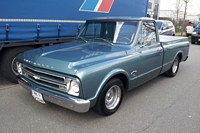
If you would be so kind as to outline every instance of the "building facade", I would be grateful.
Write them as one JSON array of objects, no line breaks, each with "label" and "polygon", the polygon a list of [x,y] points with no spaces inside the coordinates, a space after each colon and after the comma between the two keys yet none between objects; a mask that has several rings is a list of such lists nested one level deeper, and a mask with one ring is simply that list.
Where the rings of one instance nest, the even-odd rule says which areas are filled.
[{"label": "building facade", "polygon": [[148,9],[147,16],[152,18],[157,19],[159,18],[159,14],[160,0],[149,0]]}]

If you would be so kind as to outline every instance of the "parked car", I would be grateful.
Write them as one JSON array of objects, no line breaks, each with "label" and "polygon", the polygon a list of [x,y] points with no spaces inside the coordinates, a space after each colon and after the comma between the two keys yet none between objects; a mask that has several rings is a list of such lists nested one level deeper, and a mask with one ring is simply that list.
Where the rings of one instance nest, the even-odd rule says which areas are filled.
[{"label": "parked car", "polygon": [[191,43],[194,44],[197,42],[197,43],[200,42],[200,21],[193,31],[191,37]]},{"label": "parked car", "polygon": [[161,35],[175,36],[175,28],[172,22],[167,20],[156,20],[158,28],[158,33]]},{"label": "parked car", "polygon": [[197,24],[192,22],[191,22],[186,26],[185,31],[186,36],[191,36],[192,33]]}]

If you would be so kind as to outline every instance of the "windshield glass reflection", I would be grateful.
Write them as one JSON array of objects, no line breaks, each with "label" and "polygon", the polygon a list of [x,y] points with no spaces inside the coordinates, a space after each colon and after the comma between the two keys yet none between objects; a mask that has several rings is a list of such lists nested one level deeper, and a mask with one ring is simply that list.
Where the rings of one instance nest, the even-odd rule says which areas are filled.
[{"label": "windshield glass reflection", "polygon": [[85,42],[90,41],[102,41],[111,45],[116,44],[130,44],[132,41],[136,32],[138,24],[138,22],[124,22],[120,21],[116,22],[104,22],[91,21],[87,22],[83,28],[83,29],[77,37],[76,39],[81,39],[85,41]]}]

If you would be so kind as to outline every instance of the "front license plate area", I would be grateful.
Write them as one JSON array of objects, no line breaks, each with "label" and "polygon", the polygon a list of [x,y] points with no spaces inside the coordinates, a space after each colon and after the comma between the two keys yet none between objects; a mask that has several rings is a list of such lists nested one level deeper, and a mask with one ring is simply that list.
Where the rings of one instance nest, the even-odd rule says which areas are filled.
[{"label": "front license plate area", "polygon": [[37,92],[38,91],[31,90],[31,93],[35,100],[41,103],[45,104],[45,102],[41,93]]}]

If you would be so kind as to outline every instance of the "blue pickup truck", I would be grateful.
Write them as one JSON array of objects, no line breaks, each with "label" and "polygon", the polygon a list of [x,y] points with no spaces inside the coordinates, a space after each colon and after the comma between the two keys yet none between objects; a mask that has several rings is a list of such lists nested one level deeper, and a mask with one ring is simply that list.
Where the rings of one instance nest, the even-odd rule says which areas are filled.
[{"label": "blue pickup truck", "polygon": [[155,20],[148,18],[116,17],[102,17],[98,18],[87,20],[79,34],[72,42],[55,45],[28,51],[20,55],[16,58],[16,62],[19,74],[18,79],[19,84],[30,91],[33,97],[38,101],[42,103],[49,102],[56,104],[77,112],[86,112],[93,107],[100,114],[106,116],[113,114],[117,111],[123,99],[124,92],[133,89],[142,84],[162,74],[173,78],[177,73],[179,68],[179,63],[188,59],[189,43],[186,37],[159,36]]}]

